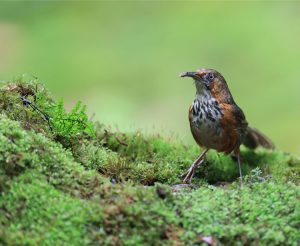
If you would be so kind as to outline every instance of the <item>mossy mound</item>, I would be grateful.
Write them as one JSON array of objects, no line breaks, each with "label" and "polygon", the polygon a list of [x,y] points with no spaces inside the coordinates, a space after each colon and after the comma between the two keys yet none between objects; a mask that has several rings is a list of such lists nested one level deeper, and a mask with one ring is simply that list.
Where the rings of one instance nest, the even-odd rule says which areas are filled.
[{"label": "mossy mound", "polygon": [[166,139],[156,135],[146,136],[140,132],[130,133],[114,132],[99,123],[90,121],[85,113],[85,108],[79,103],[69,112],[65,112],[62,101],[56,102],[42,85],[32,81],[25,83],[19,81],[2,85],[0,98],[0,244],[7,245],[197,245],[201,244],[250,245],[299,245],[300,211],[299,203],[300,193],[299,186],[300,160],[288,154],[278,151],[271,152],[260,149],[255,152],[242,148],[243,171],[245,175],[243,188],[239,186],[237,165],[231,157],[211,151],[203,165],[198,170],[191,186],[181,185],[179,175],[185,171],[200,152],[198,146],[188,146],[175,139]]}]

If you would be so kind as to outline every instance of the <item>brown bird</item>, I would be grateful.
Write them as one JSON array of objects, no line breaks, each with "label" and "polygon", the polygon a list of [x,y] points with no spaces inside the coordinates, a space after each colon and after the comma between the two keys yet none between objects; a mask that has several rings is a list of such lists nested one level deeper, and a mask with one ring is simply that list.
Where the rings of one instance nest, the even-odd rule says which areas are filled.
[{"label": "brown bird", "polygon": [[239,169],[240,177],[242,181],[242,175],[240,159],[240,145],[243,144],[249,148],[253,149],[259,146],[272,150],[274,146],[270,139],[256,129],[249,127],[243,112],[237,105],[234,100],[224,78],[220,73],[213,69],[200,68],[195,72],[186,72],[181,74],[180,77],[190,77],[194,79],[196,89],[196,93],[193,104],[189,107],[189,118],[191,131],[194,138],[200,147],[205,149],[194,162],[188,170],[182,176],[184,184],[191,181],[197,167],[204,161],[204,158],[209,149],[214,149],[218,151],[227,154],[233,153],[236,157]]}]

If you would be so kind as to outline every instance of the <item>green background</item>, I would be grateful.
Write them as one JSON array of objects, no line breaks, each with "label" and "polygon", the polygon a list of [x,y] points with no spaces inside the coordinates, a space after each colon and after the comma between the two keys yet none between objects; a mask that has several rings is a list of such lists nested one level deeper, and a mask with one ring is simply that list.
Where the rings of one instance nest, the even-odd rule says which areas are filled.
[{"label": "green background", "polygon": [[66,104],[70,109],[78,99],[88,106],[89,114],[95,113],[95,119],[123,130],[130,131],[137,129],[142,129],[147,132],[158,132],[167,135],[174,134],[186,142],[193,143],[188,124],[187,111],[195,92],[192,80],[178,78],[180,72],[194,70],[200,67],[208,67],[218,69],[227,80],[236,101],[244,111],[249,122],[272,138],[277,146],[285,151],[300,154],[300,109],[300,82],[299,78],[300,64],[300,3],[293,2],[121,2],[1,2],[0,7],[0,80],[9,80],[23,73],[36,76],[50,88],[55,96],[65,99]]}]

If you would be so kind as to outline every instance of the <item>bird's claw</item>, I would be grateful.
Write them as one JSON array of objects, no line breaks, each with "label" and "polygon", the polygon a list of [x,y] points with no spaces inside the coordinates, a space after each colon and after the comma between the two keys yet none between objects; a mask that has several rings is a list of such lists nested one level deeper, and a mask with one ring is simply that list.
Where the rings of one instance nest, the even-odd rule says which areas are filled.
[{"label": "bird's claw", "polygon": [[203,159],[201,160],[193,163],[189,169],[183,174],[182,173],[181,178],[183,178],[183,183],[191,183],[191,181],[193,177],[198,166],[201,165],[204,160]]},{"label": "bird's claw", "polygon": [[183,178],[183,183],[191,183],[191,181],[194,175],[196,167],[193,164],[185,173],[181,175],[181,178]]}]

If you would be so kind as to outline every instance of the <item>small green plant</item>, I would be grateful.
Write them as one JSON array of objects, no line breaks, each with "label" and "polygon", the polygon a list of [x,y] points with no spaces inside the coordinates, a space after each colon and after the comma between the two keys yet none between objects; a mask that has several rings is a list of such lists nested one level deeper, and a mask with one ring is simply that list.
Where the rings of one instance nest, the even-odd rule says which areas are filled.
[{"label": "small green plant", "polygon": [[58,136],[62,136],[68,138],[70,138],[82,133],[91,136],[91,137],[95,135],[93,123],[88,119],[86,112],[86,108],[81,102],[77,102],[73,109],[72,108],[68,114],[65,110],[63,100],[58,101],[58,102],[51,106],[51,110],[47,110],[51,116],[51,123],[55,132]]}]

